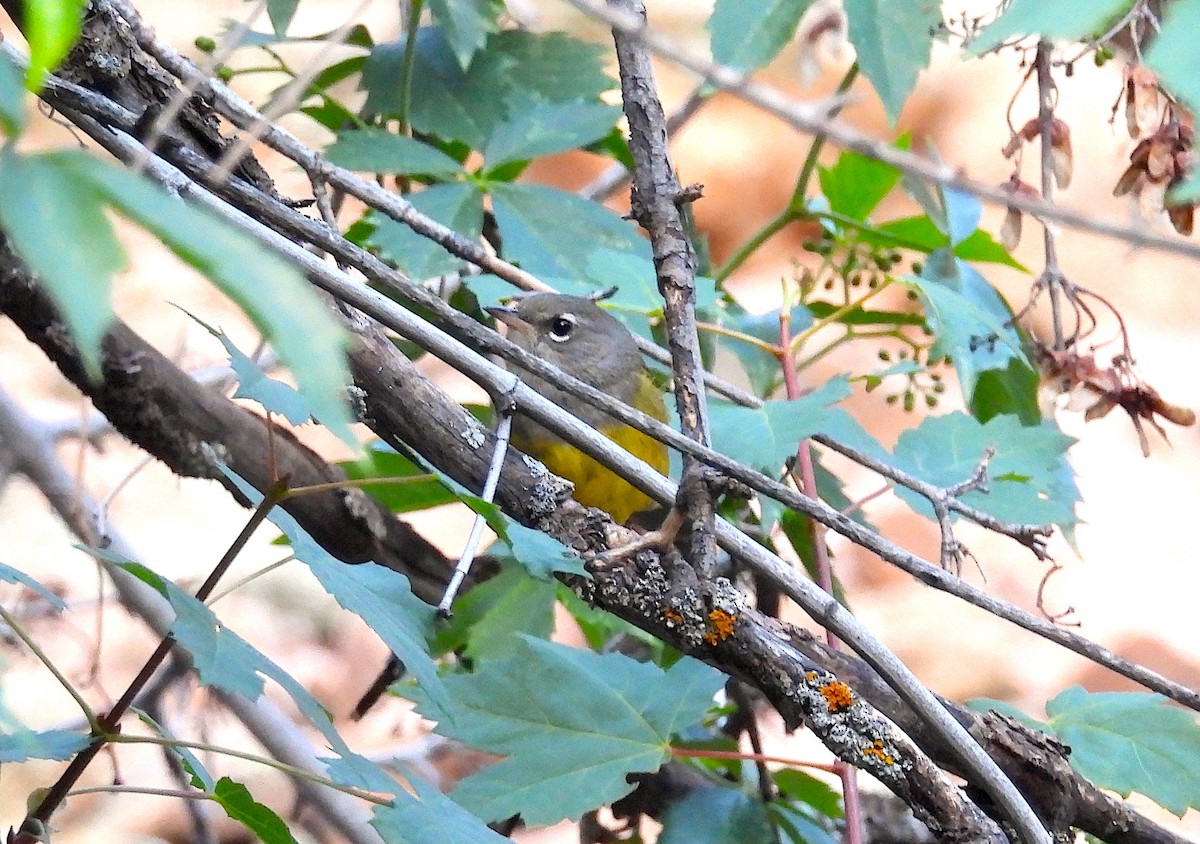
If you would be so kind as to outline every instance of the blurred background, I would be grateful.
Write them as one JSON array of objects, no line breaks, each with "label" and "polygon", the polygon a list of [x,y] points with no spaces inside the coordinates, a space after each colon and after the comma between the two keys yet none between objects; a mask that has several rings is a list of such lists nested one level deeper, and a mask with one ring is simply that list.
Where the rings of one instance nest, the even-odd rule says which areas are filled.
[{"label": "blurred background", "polygon": [[[1070,452],[1084,500],[1075,549],[1056,536],[1050,548],[1061,569],[1049,582],[1045,598],[1050,612],[1067,611],[1081,633],[1184,684],[1200,687],[1200,638],[1195,609],[1199,573],[1193,518],[1200,498],[1200,432],[1173,428],[1169,444],[1150,430],[1151,457],[1143,457],[1130,419],[1119,411],[1085,425],[1081,413],[1063,411],[1057,420],[1078,441]],[[836,567],[856,614],[937,692],[958,700],[986,695],[1010,701],[1038,717],[1046,700],[1074,683],[1093,691],[1132,690],[1134,686],[1072,654],[920,584],[837,537],[830,538]],[[0,560],[62,590],[73,611],[28,622],[52,657],[99,702],[118,695],[156,643],[141,624],[123,613],[35,488],[17,476],[0,486]],[[247,514],[213,483],[178,478],[118,438],[108,437],[99,451],[66,441],[60,453],[89,494],[108,503],[109,519],[154,569],[186,585],[199,582],[238,532]],[[718,264],[786,204],[810,139],[728,95],[717,95],[679,133],[672,148],[682,182],[705,185],[694,213]],[[1060,265],[1068,278],[1105,296],[1124,316],[1142,377],[1173,404],[1200,408],[1200,267],[1182,259],[1131,249],[1117,242],[1064,229],[1059,238]],[[338,609],[299,564],[281,567],[220,601],[222,619],[310,687],[335,714],[346,714],[387,657],[385,647],[356,619]],[[1013,55],[966,61],[941,44],[897,125],[890,127],[868,83],[857,83],[843,118],[883,141],[909,131],[915,149],[934,153],[985,184],[1008,179],[1006,111],[1025,71]],[[220,326],[245,350],[257,337],[237,309],[141,231],[121,228],[132,263],[115,288],[117,314],[189,370],[225,362],[221,346],[173,305]],[[1132,202],[1111,196],[1133,145],[1113,110],[1123,83],[1121,61],[1097,68],[1086,58],[1059,85],[1058,116],[1072,127],[1076,176],[1058,201],[1105,219],[1130,224],[1141,218]],[[176,800],[132,795],[91,795],[71,800],[57,820],[59,843],[108,840],[119,831],[128,841],[186,840],[188,825]],[[0,319],[0,386],[38,418],[54,424],[85,420],[92,410],[13,325]],[[1045,567],[1014,543],[963,527],[960,536],[979,563],[964,566],[963,577],[997,596],[1033,611]],[[11,644],[0,652],[4,702],[28,726],[47,729],[79,721],[72,702],[43,669]],[[764,313],[779,308],[781,284],[811,257],[800,248],[809,231],[794,226],[778,234],[735,275],[728,288],[748,310]],[[829,94],[853,59],[853,49],[834,38],[788,48],[761,78],[801,100]],[[189,54],[196,35],[218,35],[226,20],[245,14],[247,5],[229,0],[189,3],[141,0],[136,5],[162,36]],[[389,700],[344,733],[355,749],[421,748],[424,728],[401,701]],[[868,517],[889,537],[928,559],[938,558],[938,531],[889,495],[867,504]],[[709,4],[695,0],[648,0],[651,22],[697,53],[706,51]],[[606,31],[555,0],[509,0],[512,16],[537,29],[564,29],[603,43]],[[980,269],[1019,308],[1042,264],[1040,228],[1029,219],[1016,256],[1034,275],[989,265]],[[19,821],[29,791],[53,781],[56,763],[7,766],[0,781],[0,823]],[[537,161],[523,178],[578,190],[606,168],[606,161],[580,152]],[[844,406],[886,445],[918,420],[861,389]],[[465,508],[447,507],[413,518],[424,534],[449,554],[459,553],[469,521]],[[198,691],[183,710],[213,743],[244,743],[239,725]],[[286,816],[289,792],[276,774],[234,759],[220,764]],[[304,0],[292,33],[323,33],[341,24],[350,8],[333,0]],[[131,784],[165,779],[161,758],[154,749],[122,748],[118,773]],[[229,582],[281,558],[268,525],[238,562]],[[858,347],[805,374],[814,384],[833,374],[863,370],[878,350]],[[307,179],[289,163],[260,148],[259,155],[286,195],[307,196]],[[825,751],[803,734],[788,736],[775,724],[771,752],[827,762]],[[361,16],[379,42],[399,32],[396,4],[375,2]],[[659,80],[668,114],[695,85],[687,73],[659,64]],[[462,400],[484,400],[482,391],[434,360],[422,364]],[[25,143],[50,148],[77,144],[69,129],[45,119]],[[331,138],[301,115],[282,123],[317,147]],[[258,100],[283,80],[250,76],[234,86]],[[331,457],[349,456],[332,438],[306,428],[300,435]],[[1018,93],[1012,111],[1018,127],[1036,113],[1035,91]],[[865,497],[881,484],[866,473],[849,473],[849,498]],[[917,212],[915,205],[897,194],[875,214],[881,220]],[[525,841],[577,840],[566,826],[518,834]],[[111,782],[112,765],[102,758],[89,773],[91,783]],[[981,226],[997,233],[1004,210],[988,206]],[[288,53],[296,66],[319,48],[299,45]],[[1183,828],[1200,842],[1200,818],[1191,813]],[[1165,216],[1141,221],[1155,231],[1171,231]],[[1045,331],[1047,314],[1034,313],[1032,328]],[[949,2],[949,11],[990,5]],[[228,841],[244,840],[244,831],[230,826]],[[16,592],[5,585],[0,598],[11,603]],[[4,37],[20,39],[6,19]],[[233,64],[256,60],[247,50]]]}]

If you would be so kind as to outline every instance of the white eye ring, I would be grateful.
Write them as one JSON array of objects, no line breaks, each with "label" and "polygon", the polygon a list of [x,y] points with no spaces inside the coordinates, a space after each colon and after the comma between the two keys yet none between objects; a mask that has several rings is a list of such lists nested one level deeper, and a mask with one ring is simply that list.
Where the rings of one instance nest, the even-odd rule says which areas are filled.
[{"label": "white eye ring", "polygon": [[549,336],[551,340],[558,343],[562,343],[569,339],[574,328],[577,322],[577,319],[574,314],[568,312],[556,316],[551,320],[550,325]]}]

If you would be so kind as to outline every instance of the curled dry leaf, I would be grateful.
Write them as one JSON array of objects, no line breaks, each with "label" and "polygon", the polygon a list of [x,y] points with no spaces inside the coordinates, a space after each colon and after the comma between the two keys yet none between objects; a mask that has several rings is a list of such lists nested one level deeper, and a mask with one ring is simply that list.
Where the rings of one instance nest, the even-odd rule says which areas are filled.
[{"label": "curled dry leaf", "polygon": [[1024,143],[1031,141],[1038,135],[1039,131],[1038,123],[1036,119],[1031,119],[1017,132],[1011,136],[1008,142],[1002,149],[1002,154],[1007,158],[1013,158],[1022,147]]},{"label": "curled dry leaf", "polygon": [[1068,396],[1067,409],[1084,411],[1085,421],[1092,421],[1103,417],[1116,407],[1121,407],[1129,416],[1137,432],[1143,456],[1150,456],[1149,442],[1142,424],[1143,419],[1167,441],[1167,434],[1158,420],[1162,419],[1182,427],[1190,427],[1196,423],[1195,411],[1166,402],[1156,390],[1137,376],[1128,358],[1123,355],[1115,357],[1106,367],[1099,366],[1093,353],[1081,354],[1076,347],[1060,350],[1039,346],[1037,358],[1042,372],[1042,384],[1055,396]]},{"label": "curled dry leaf", "polygon": [[798,71],[803,85],[810,86],[820,77],[823,63],[827,61],[838,63],[845,61],[849,46],[847,19],[840,0],[819,0],[805,11],[798,28],[795,39],[799,47],[799,64]]}]

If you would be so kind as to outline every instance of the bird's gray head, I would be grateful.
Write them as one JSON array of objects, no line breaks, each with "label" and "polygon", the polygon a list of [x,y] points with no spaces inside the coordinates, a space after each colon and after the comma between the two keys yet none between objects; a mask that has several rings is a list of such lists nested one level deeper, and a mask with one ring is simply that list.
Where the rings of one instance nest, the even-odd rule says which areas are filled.
[{"label": "bird's gray head", "polygon": [[509,326],[511,341],[580,379],[621,399],[628,400],[624,390],[613,387],[628,383],[636,386],[636,380],[628,377],[641,371],[643,364],[632,335],[622,323],[590,299],[556,293],[538,293],[521,298],[508,308],[488,308],[490,312]]}]

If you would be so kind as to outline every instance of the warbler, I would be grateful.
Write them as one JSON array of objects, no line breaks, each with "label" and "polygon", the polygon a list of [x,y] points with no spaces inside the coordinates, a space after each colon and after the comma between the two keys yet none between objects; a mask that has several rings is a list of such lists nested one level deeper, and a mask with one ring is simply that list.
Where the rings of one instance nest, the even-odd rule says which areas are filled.
[{"label": "warbler", "polygon": [[[509,328],[509,338],[519,346],[608,395],[664,422],[668,418],[663,396],[650,377],[631,333],[621,322],[590,299],[554,293],[537,293],[519,299],[510,307],[495,307],[486,309]],[[655,507],[654,501],[623,478],[528,417],[518,414],[513,419],[511,441],[517,448],[543,462],[550,471],[574,483],[576,501],[607,511],[617,523],[625,523],[632,515]],[[529,372],[514,366],[516,373],[532,388],[599,431],[614,442],[665,475],[668,470],[669,458],[667,446]]]}]

